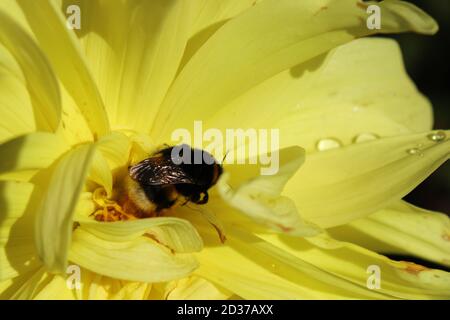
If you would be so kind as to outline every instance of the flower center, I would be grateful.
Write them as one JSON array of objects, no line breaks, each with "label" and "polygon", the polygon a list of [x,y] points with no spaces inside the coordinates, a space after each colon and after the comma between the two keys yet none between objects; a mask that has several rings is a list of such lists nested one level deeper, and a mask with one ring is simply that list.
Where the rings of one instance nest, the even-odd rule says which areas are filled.
[{"label": "flower center", "polygon": [[111,222],[115,221],[130,220],[137,219],[138,217],[131,213],[126,212],[122,206],[114,200],[108,199],[106,191],[101,187],[96,189],[93,193],[93,200],[96,205],[96,210],[93,214],[95,221]]}]

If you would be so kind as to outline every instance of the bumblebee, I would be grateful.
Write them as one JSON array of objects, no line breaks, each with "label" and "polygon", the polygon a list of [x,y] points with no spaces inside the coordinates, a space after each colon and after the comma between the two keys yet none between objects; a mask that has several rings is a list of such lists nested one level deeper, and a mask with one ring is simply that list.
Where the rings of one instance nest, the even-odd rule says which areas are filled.
[{"label": "bumblebee", "polygon": [[192,148],[187,145],[177,145],[179,146],[166,147],[140,162],[128,168],[128,176],[125,183],[125,209],[138,217],[159,216],[164,210],[173,207],[180,199],[185,203],[190,202],[201,205],[208,203],[208,190],[217,182],[223,171],[222,166],[215,160],[213,156],[204,150]]}]

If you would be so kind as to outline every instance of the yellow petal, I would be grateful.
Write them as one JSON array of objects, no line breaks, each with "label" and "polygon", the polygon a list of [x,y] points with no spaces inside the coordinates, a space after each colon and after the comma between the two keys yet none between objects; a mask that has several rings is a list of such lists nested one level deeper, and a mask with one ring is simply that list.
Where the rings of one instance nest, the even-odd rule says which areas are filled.
[{"label": "yellow petal", "polygon": [[103,137],[97,142],[97,146],[98,150],[102,153],[109,165],[111,171],[113,172],[117,169],[126,165],[128,160],[131,146],[130,140],[127,136],[122,133],[118,132],[112,132],[112,133]]},{"label": "yellow petal", "polygon": [[195,15],[190,28],[190,37],[185,50],[182,61],[179,67],[179,71],[183,69],[186,64],[204,43],[221,27],[230,19],[235,17],[257,3],[259,1],[251,0],[203,0],[199,1],[191,1],[191,4],[194,8]]},{"label": "yellow petal", "polygon": [[[402,198],[428,176],[440,165],[448,159],[450,142],[445,132],[430,132],[426,133],[413,134],[375,140],[311,154],[293,178],[287,182],[284,194],[294,200],[305,219],[325,228],[343,224],[369,214],[387,206],[391,202]],[[442,138],[439,142],[433,141],[432,136]]]},{"label": "yellow petal", "polygon": [[432,124],[432,114],[430,104],[417,90],[405,72],[399,48],[395,42],[387,39],[368,38],[354,40],[308,62],[281,73],[253,88],[218,112],[204,124],[205,130],[211,127],[221,129],[224,133],[226,128],[240,127],[245,129],[250,128],[280,128],[280,146],[300,145],[309,153],[316,151],[318,142],[322,138],[334,137],[344,144],[381,137],[431,130]]},{"label": "yellow petal", "polygon": [[221,25],[228,20],[236,16],[257,3],[259,1],[251,0],[202,0],[191,3],[194,6],[198,6],[195,9],[196,15],[191,27],[191,34],[193,37],[197,37],[199,33],[205,32],[205,29],[215,29],[216,25]]},{"label": "yellow petal", "polygon": [[93,196],[91,192],[82,192],[79,199],[75,210],[75,214],[73,219],[76,221],[92,219],[93,218],[88,216],[95,212],[96,206],[95,202],[93,200]]},{"label": "yellow petal", "polygon": [[189,28],[192,18],[191,1],[169,1],[164,0],[146,1],[112,1],[107,2],[99,1],[95,2],[87,0],[77,1],[83,16],[82,27],[79,34],[86,59],[105,102],[109,117],[114,128],[136,129],[143,132],[148,132],[154,116],[168,88],[172,82],[182,57],[189,34]]},{"label": "yellow petal", "polygon": [[76,299],[75,290],[70,289],[67,284],[66,280],[63,276],[59,275],[51,275],[49,281],[45,285],[40,287],[38,292],[33,297],[34,300],[72,300]]},{"label": "yellow petal", "polygon": [[50,272],[65,272],[67,264],[67,257],[69,249],[73,226],[72,218],[79,198],[86,179],[95,150],[95,145],[82,145],[69,152],[65,155],[47,171],[42,172],[36,183],[39,191],[42,195],[36,211],[35,234],[36,249],[40,257]]},{"label": "yellow petal", "polygon": [[326,268],[320,269],[287,252],[283,251],[253,235],[227,225],[228,237],[226,245],[217,244],[217,236],[202,228],[206,248],[196,255],[201,266],[195,273],[213,282],[245,299],[321,299],[390,298],[362,288],[337,276],[331,275]]},{"label": "yellow petal", "polygon": [[[367,18],[366,8],[367,4],[356,4],[354,0],[323,2],[316,1],[274,0],[260,2],[237,17],[229,21],[216,32],[194,56],[180,73],[167,95],[152,128],[152,134],[160,140],[167,140],[172,130],[189,125],[196,119],[206,119],[251,88],[269,78],[285,70],[307,61],[355,38],[375,33],[377,30],[369,30],[365,22]],[[395,9],[404,13],[400,19],[384,2],[379,4],[384,14],[382,19],[385,23],[382,32],[398,32],[413,28],[410,23],[414,23],[413,30],[428,33],[433,32],[435,24],[428,25],[432,19],[403,2],[396,1]]]},{"label": "yellow petal", "polygon": [[168,294],[166,299],[171,300],[222,300],[227,299],[233,294],[227,290],[220,287],[202,278],[195,276],[190,276],[177,281],[174,285],[174,287]]},{"label": "yellow petal", "polygon": [[168,217],[162,217],[160,218],[154,218],[115,222],[105,223],[96,222],[91,219],[85,221],[80,219],[80,223],[84,230],[88,231],[98,237],[108,241],[129,241],[134,240],[145,234],[155,237],[159,242],[167,246],[176,252],[185,253],[202,250],[202,242],[201,238],[194,227],[186,220]]},{"label": "yellow petal", "polygon": [[123,280],[147,282],[159,282],[177,279],[185,276],[191,273],[198,266],[194,257],[189,254],[175,254],[170,252],[170,250],[159,244],[148,237],[140,237],[131,241],[126,241],[122,242],[104,240],[81,228],[77,228],[73,235],[73,241],[69,256],[70,260],[81,266],[94,272],[114,278]]},{"label": "yellow petal", "polygon": [[19,3],[42,49],[49,58],[54,69],[59,78],[77,103],[79,109],[84,116],[91,130],[94,137],[98,137],[109,132],[109,123],[101,97],[90,73],[82,56],[81,50],[74,34],[67,28],[65,19],[56,7],[54,1],[44,0],[39,2],[19,0]]},{"label": "yellow petal", "polygon": [[0,145],[0,153],[6,156],[0,157],[0,174],[11,173],[9,172],[33,171],[45,168],[49,166],[67,150],[67,146],[65,146],[62,140],[57,136],[49,133],[44,133],[36,132],[13,139]]},{"label": "yellow petal", "polygon": [[[305,239],[282,236],[277,237],[273,235],[261,235],[261,237],[283,252],[287,252],[321,269],[326,270],[331,274],[355,284],[368,291],[402,299],[450,299],[450,274],[444,271],[431,269],[405,261],[393,261],[383,256],[349,243],[336,241],[327,235],[323,234],[319,236]],[[380,289],[368,289],[367,285],[371,275],[370,270],[375,267],[380,269]]]},{"label": "yellow petal", "polygon": [[399,202],[364,218],[353,221],[348,224],[331,229],[330,232],[335,238],[346,241],[352,242],[374,251],[379,252],[393,254],[410,255],[438,263],[442,265],[450,266],[450,220],[447,215],[418,208],[405,202]]},{"label": "yellow petal", "polygon": [[90,172],[87,179],[91,180],[101,186],[106,190],[108,197],[112,197],[113,182],[113,178],[112,173],[107,161],[101,151],[97,148],[95,153],[93,159]]},{"label": "yellow petal", "polygon": [[[119,291],[112,295],[111,295],[110,299],[115,300],[146,300],[148,293],[152,286],[153,285],[149,283],[139,282],[122,282]],[[115,291],[110,290],[113,292]],[[114,280],[117,281],[119,280]]]},{"label": "yellow petal", "polygon": [[17,23],[26,31],[31,35],[32,34],[31,30],[21,9],[17,2],[17,0],[4,0],[0,2],[0,11],[2,11],[10,17]]},{"label": "yellow petal", "polygon": [[8,299],[15,300],[27,300],[31,299],[36,295],[38,291],[41,286],[46,284],[51,279],[51,275],[46,272],[45,267],[42,266],[34,270],[24,274],[16,278],[14,278],[12,282],[3,293]]},{"label": "yellow petal", "polygon": [[[248,177],[251,173],[250,166],[235,165],[226,167],[227,172],[223,176],[218,183],[218,189],[220,194],[227,204],[239,210],[253,220],[263,224],[279,232],[285,232],[294,235],[308,236],[317,234],[320,230],[303,222],[294,202],[290,199],[280,195],[288,179],[293,176],[304,161],[304,151],[299,147],[291,147],[280,151],[279,157],[280,161],[276,174],[267,175],[263,175],[259,172],[252,172],[255,176]],[[232,188],[228,181],[230,175],[235,177],[235,182],[231,181]],[[240,184],[235,184],[237,179]]]},{"label": "yellow petal", "polygon": [[92,272],[83,268],[81,270],[81,290],[76,290],[77,297],[78,299],[97,300],[146,300],[153,286],[151,283],[137,282],[131,282],[114,279]]},{"label": "yellow petal", "polygon": [[[412,31],[427,34],[435,34],[438,30],[438,26],[435,20],[420,9],[412,4],[404,1],[394,1],[391,0],[382,2],[383,20],[383,26],[381,32],[386,34],[386,30],[395,29],[399,32]],[[375,1],[374,4],[378,4]]]},{"label": "yellow petal", "polygon": [[100,138],[96,143],[97,151],[94,157],[90,174],[88,178],[106,189],[107,196],[111,197],[113,190],[113,174],[120,168],[124,168],[128,162],[130,146],[131,144],[129,138],[120,132],[113,132]]},{"label": "yellow petal", "polygon": [[46,57],[34,41],[16,22],[0,11],[0,43],[4,45],[11,53],[14,57],[22,70],[28,92],[30,96],[33,107],[33,111],[36,122],[37,129],[44,131],[49,131],[54,132],[58,128],[61,115],[61,101],[58,83]]},{"label": "yellow petal", "polygon": [[73,98],[65,87],[61,85],[62,101],[62,107],[63,105],[62,114],[61,125],[58,131],[59,135],[64,138],[64,139],[68,145],[77,145],[81,143],[85,143],[92,142],[93,140],[92,132],[87,123],[83,114],[81,113],[76,101]]},{"label": "yellow petal", "polygon": [[9,51],[0,44],[0,108],[1,112],[0,123],[0,143],[17,136],[36,131],[36,124],[31,101],[22,72],[14,57],[10,53]]},{"label": "yellow petal", "polygon": [[9,285],[3,293],[6,299],[23,300],[29,300],[33,299],[38,300],[72,300],[79,297],[77,296],[78,290],[69,287],[73,282],[67,282],[66,276],[54,275],[47,273],[45,267],[42,267],[13,279],[13,283]]},{"label": "yellow petal", "polygon": [[0,199],[1,197],[0,207],[0,281],[12,278],[30,271],[36,268],[39,263],[36,258],[35,250],[33,240],[33,220],[29,213],[25,215],[33,189],[33,184],[22,182],[0,182]]}]

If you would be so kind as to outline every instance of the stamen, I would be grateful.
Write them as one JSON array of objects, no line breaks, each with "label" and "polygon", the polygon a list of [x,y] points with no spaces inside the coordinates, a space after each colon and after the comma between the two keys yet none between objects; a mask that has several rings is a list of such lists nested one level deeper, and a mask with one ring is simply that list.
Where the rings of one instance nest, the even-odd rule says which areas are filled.
[{"label": "stamen", "polygon": [[93,194],[93,199],[97,206],[97,209],[91,216],[93,215],[96,221],[110,222],[115,221],[130,220],[137,219],[137,217],[124,211],[122,207],[118,203],[113,200],[107,198],[107,192],[102,188],[97,188]]}]

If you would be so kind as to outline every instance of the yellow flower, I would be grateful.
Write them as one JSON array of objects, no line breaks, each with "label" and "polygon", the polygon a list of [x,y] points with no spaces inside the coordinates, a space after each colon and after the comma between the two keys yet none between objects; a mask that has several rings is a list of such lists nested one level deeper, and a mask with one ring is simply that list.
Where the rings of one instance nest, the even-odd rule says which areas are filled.
[{"label": "yellow flower", "polygon": [[[379,253],[406,254],[450,266],[450,221],[445,215],[416,208],[400,200],[449,157],[448,131],[432,131],[432,114],[428,101],[418,93],[404,71],[398,46],[388,39],[356,39],[376,33],[417,32],[431,35],[438,30],[435,21],[410,3],[393,0],[378,3],[382,12],[382,29],[369,30],[366,25],[368,3],[355,0],[288,0],[92,1],[2,0],[0,6],[0,214],[0,298],[30,299],[203,299],[238,297],[248,299],[399,299],[450,299],[450,274],[408,262],[391,260]],[[163,217],[113,222],[96,222],[91,215],[98,210],[122,210],[116,198],[124,168],[168,142],[173,129],[191,127],[194,120],[202,120],[205,128],[280,128],[280,170],[276,175],[263,176],[251,165],[225,165],[225,173],[201,213],[179,206]],[[72,4],[80,6],[81,30],[69,30],[66,25],[66,8]],[[81,287],[69,287],[67,279],[80,266]],[[371,286],[373,268],[379,270],[380,286]],[[224,232],[227,238],[223,244],[209,221]]]}]

